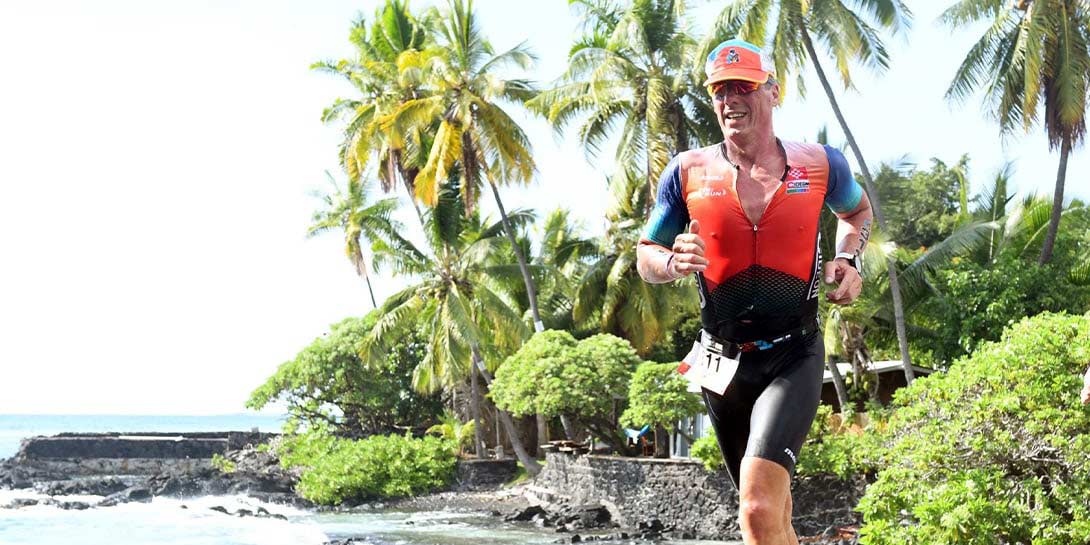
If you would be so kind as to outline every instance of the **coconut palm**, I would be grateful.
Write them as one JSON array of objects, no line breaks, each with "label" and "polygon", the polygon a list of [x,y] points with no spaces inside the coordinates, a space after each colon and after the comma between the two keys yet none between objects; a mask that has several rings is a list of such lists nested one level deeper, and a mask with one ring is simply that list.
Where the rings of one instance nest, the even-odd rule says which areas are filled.
[{"label": "coconut palm", "polygon": [[[519,246],[529,258],[530,266],[538,292],[539,311],[547,329],[561,329],[573,332],[576,328],[572,317],[572,311],[577,283],[587,268],[588,260],[596,256],[598,251],[598,240],[581,237],[581,227],[573,220],[569,211],[564,209],[556,209],[545,217],[542,222],[534,224],[535,239],[540,243],[532,246],[529,231],[521,231],[517,237]],[[525,286],[519,279],[515,278],[503,288],[519,305],[520,309],[527,309]],[[493,257],[497,265],[517,262],[514,253],[506,248],[501,252],[497,252]]]},{"label": "coconut palm", "polygon": [[439,189],[455,168],[461,177],[460,191],[467,213],[472,213],[478,202],[482,185],[487,183],[497,204],[507,237],[516,255],[528,296],[532,318],[537,329],[542,329],[536,298],[536,289],[524,256],[517,243],[497,186],[510,183],[529,183],[536,169],[529,140],[521,128],[501,106],[502,102],[522,104],[536,93],[529,80],[504,78],[499,72],[512,65],[525,70],[532,66],[535,58],[523,44],[497,55],[481,32],[471,0],[450,0],[449,7],[443,14],[435,16],[439,42],[427,65],[429,93],[402,103],[385,125],[387,130],[397,133],[438,123],[426,162],[416,177],[415,195],[428,206],[436,205]]},{"label": "coconut palm", "polygon": [[563,131],[573,122],[579,122],[578,137],[590,156],[597,156],[603,143],[614,134],[614,128],[621,125],[615,156],[617,167],[643,172],[647,181],[644,188],[650,196],[655,194],[657,178],[672,157],[696,144],[713,140],[720,133],[697,72],[691,66],[695,44],[684,16],[684,2],[677,0],[636,0],[625,8],[610,0],[572,0],[583,13],[584,36],[571,48],[568,70],[551,89],[544,91],[528,103],[528,107],[546,117],[557,131]]},{"label": "coconut palm", "polygon": [[1038,106],[1044,101],[1043,124],[1052,150],[1060,149],[1060,157],[1048,229],[1037,263],[1050,262],[1063,210],[1063,197],[1068,157],[1072,149],[1082,143],[1086,130],[1087,97],[1090,86],[1090,8],[1085,1],[1042,0],[962,0],[942,13],[942,21],[955,28],[986,21],[990,23],[979,41],[971,48],[947,91],[948,99],[964,100],[979,90],[983,90],[987,100],[986,106],[998,120],[1002,132],[1009,133],[1020,127],[1028,132],[1038,119]]},{"label": "coconut palm", "polygon": [[609,224],[596,257],[580,280],[576,293],[573,314],[576,324],[596,322],[600,332],[610,333],[629,340],[642,357],[647,355],[655,344],[663,339],[685,313],[695,311],[696,300],[692,282],[686,280],[664,284],[652,284],[642,281],[636,267],[636,247],[640,238],[647,198],[644,178],[632,170],[623,170],[611,182],[611,206],[606,214]]},{"label": "coconut palm", "polygon": [[[482,456],[478,372],[490,383],[487,362],[496,365],[520,346],[528,331],[520,316],[496,288],[496,275],[504,275],[504,269],[491,265],[488,256],[496,250],[503,224],[483,224],[476,215],[463,216],[464,207],[456,185],[441,192],[436,205],[428,214],[426,233],[427,247],[422,250],[395,232],[373,244],[376,266],[388,267],[395,273],[414,276],[418,282],[389,297],[379,311],[383,314],[360,346],[364,359],[381,358],[389,342],[411,328],[421,326],[430,333],[425,356],[413,371],[413,387],[423,392],[432,392],[462,383],[468,376],[473,390],[471,404],[477,431],[476,453]],[[519,459],[531,474],[536,474],[540,467],[522,446],[509,413],[500,411],[499,416]],[[533,216],[514,210],[507,222],[520,225]]]},{"label": "coconut palm", "polygon": [[345,253],[354,266],[357,274],[365,280],[373,307],[377,307],[366,263],[361,246],[361,238],[369,241],[378,240],[397,230],[398,226],[390,217],[397,206],[397,200],[392,198],[370,202],[366,178],[358,178],[354,181],[349,180],[343,189],[328,171],[326,173],[332,192],[318,195],[323,203],[323,208],[315,212],[312,217],[312,223],[307,231],[307,236],[311,237],[335,229],[341,229],[345,236]]},{"label": "coconut palm", "polygon": [[[851,64],[857,62],[870,69],[880,72],[888,67],[888,55],[878,32],[872,24],[894,33],[908,26],[911,15],[901,0],[856,0],[854,10],[841,0],[813,0],[808,2],[791,0],[735,0],[721,12],[709,36],[700,49],[705,55],[720,40],[738,37],[759,45],[768,45],[776,73],[784,81],[796,75],[800,91],[806,91],[802,81],[802,71],[807,62],[813,66],[862,173],[878,228],[884,229],[884,219],[872,177],[863,156],[838,104],[815,47],[814,39],[825,45],[828,53],[834,58],[839,75],[846,88],[852,87]],[[894,303],[899,345],[907,383],[911,383],[914,377],[904,319],[904,307],[895,265],[891,260],[886,267]]]},{"label": "coconut palm", "polygon": [[430,40],[426,20],[419,19],[410,12],[407,2],[400,0],[387,0],[375,13],[374,20],[370,27],[362,17],[353,24],[349,39],[356,49],[356,58],[313,63],[312,69],[342,77],[355,87],[360,96],[351,99],[339,98],[322,112],[322,121],[326,123],[344,122],[345,126],[339,150],[340,161],[350,180],[356,180],[374,157],[379,166],[377,170],[384,192],[392,191],[400,179],[419,217],[423,221],[415,196],[415,179],[425,160],[432,132],[422,125],[391,130],[386,121],[402,103],[421,95],[423,68],[429,57],[427,49]]}]

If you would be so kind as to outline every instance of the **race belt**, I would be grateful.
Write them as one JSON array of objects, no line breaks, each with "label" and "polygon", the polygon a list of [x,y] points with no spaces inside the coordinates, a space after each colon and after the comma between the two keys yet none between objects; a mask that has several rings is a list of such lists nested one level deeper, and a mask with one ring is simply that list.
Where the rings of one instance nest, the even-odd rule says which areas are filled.
[{"label": "race belt", "polygon": [[739,365],[741,353],[768,349],[792,339],[801,338],[817,330],[816,324],[791,330],[773,339],[736,343],[719,339],[702,329],[699,339],[693,343],[693,347],[679,365],[678,370],[689,382],[689,391],[698,393],[704,388],[722,396],[733,379]]},{"label": "race belt", "polygon": [[749,352],[767,350],[792,339],[802,338],[818,330],[817,324],[811,324],[790,330],[773,339],[748,341],[739,343],[723,340],[701,329],[699,342],[706,347],[714,349],[716,352],[733,356],[740,352]]}]

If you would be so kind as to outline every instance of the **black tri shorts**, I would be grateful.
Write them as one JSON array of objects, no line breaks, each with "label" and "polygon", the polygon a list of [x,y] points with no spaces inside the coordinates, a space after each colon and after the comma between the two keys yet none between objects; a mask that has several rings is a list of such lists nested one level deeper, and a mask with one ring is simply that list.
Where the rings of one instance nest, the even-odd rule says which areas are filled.
[{"label": "black tri shorts", "polygon": [[739,488],[742,457],[753,456],[777,462],[793,474],[800,450],[815,416],[820,399],[824,366],[824,347],[821,332],[817,331],[795,340],[789,340],[762,351],[742,352],[735,376],[722,396],[704,388],[703,397],[727,467],[734,485]]}]

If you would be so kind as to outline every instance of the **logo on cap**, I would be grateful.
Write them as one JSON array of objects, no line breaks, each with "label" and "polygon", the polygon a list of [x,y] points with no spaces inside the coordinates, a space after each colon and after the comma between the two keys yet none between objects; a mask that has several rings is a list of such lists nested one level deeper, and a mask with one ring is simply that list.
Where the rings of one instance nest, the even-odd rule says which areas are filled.
[{"label": "logo on cap", "polygon": [[729,51],[725,61],[726,64],[731,64],[735,63],[740,62],[740,58],[737,52],[733,47]]}]

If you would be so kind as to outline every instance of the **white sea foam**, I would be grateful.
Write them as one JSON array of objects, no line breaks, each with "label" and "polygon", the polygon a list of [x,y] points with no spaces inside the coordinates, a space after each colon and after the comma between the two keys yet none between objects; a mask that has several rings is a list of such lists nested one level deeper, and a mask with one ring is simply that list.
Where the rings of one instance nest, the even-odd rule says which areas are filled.
[{"label": "white sea foam", "polygon": [[[150,543],[197,545],[319,545],[329,540],[322,528],[298,509],[266,503],[244,496],[199,497],[187,500],[159,498],[147,503],[131,502],[111,507],[82,510],[65,510],[49,505],[38,505],[12,509],[0,509],[0,543],[7,545],[70,545],[75,542],[84,545],[143,545]],[[260,508],[289,518],[285,520],[269,517],[240,517],[211,510],[215,506],[222,506],[232,513],[244,508],[253,512]],[[44,499],[48,496],[18,491],[3,491],[0,495],[0,505],[8,498]]]}]

